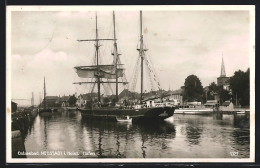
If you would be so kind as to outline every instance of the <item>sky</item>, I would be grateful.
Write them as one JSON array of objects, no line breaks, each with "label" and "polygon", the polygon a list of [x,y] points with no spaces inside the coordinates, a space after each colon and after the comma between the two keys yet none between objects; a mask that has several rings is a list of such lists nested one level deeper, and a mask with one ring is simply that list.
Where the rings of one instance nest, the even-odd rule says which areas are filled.
[{"label": "sky", "polygon": [[[249,11],[222,10],[210,11],[197,10],[193,11],[185,10],[145,10],[143,13],[143,28],[144,42],[145,46],[148,50],[146,54],[151,60],[154,68],[159,79],[162,89],[169,90],[167,89],[175,90],[183,86],[187,76],[194,74],[200,79],[204,87],[217,80],[220,75],[222,55],[224,60],[226,75],[231,77],[235,71],[240,69],[244,71],[250,67],[249,60],[249,42],[250,38],[249,23]],[[92,65],[94,54],[94,47],[93,42],[78,42],[79,39],[91,39],[95,38],[95,11],[62,11],[57,8],[57,11],[11,11],[11,26],[10,30],[11,40],[11,81],[12,99],[25,99],[23,103],[30,99],[33,91],[36,105],[39,101],[39,95],[42,95],[43,89],[43,78],[46,77],[46,83],[47,95],[51,96],[68,95],[89,92],[88,86],[76,86],[71,83],[81,81],[77,76],[73,67],[81,65]],[[130,81],[138,55],[137,47],[139,43],[139,36],[140,32],[139,21],[139,10],[115,10],[117,41],[121,61],[124,65],[127,80]],[[113,38],[113,28],[112,11],[97,11],[99,38]],[[100,51],[102,64],[112,63],[112,58],[113,42],[101,42],[102,45]],[[137,83],[136,91],[141,90]],[[147,81],[144,85],[148,85]]]}]

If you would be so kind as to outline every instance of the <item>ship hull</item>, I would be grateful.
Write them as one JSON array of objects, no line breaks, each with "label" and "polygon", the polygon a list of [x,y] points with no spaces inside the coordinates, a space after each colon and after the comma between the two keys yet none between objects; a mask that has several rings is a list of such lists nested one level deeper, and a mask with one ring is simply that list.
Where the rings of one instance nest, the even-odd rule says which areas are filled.
[{"label": "ship hull", "polygon": [[175,114],[189,114],[202,115],[206,115],[213,114],[213,109],[176,109],[175,112]]},{"label": "ship hull", "polygon": [[50,109],[41,109],[43,110],[39,110],[39,115],[44,116],[52,115],[52,110]]},{"label": "ship hull", "polygon": [[175,108],[173,107],[153,107],[155,108],[151,108],[131,109],[115,109],[117,108],[111,109],[79,109],[83,118],[88,119],[102,120],[117,121],[116,118],[119,117],[124,116],[128,116],[133,119],[132,120],[133,122],[146,121],[161,121],[167,118],[172,116],[174,113]]}]

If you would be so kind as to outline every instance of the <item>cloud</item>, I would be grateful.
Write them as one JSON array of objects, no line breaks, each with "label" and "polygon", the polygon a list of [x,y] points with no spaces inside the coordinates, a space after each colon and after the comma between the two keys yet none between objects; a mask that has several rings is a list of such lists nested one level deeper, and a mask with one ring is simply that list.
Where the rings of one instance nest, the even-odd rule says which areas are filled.
[{"label": "cloud", "polygon": [[[29,98],[32,92],[36,93],[36,98],[35,102],[38,103],[38,93],[43,91],[43,77],[46,76],[47,94],[50,95],[58,95],[62,93],[70,94],[65,88],[71,88],[73,79],[73,75],[74,71],[73,72],[72,66],[73,62],[69,61],[69,57],[67,53],[60,51],[55,52],[49,49],[45,49],[33,55],[17,55],[19,54],[12,55],[12,60],[11,64],[12,68],[12,74],[11,78],[12,84],[12,97],[17,98],[21,97],[21,96]],[[70,81],[71,82],[64,82],[64,78],[59,80],[59,76],[67,77],[65,78]]]},{"label": "cloud", "polygon": [[68,56],[67,55],[65,52],[53,52],[53,51],[49,49],[45,49],[34,55],[32,60],[28,62],[28,66],[34,68],[44,67],[45,68],[49,68],[56,64],[57,63],[63,62],[67,61]]},{"label": "cloud", "polygon": [[[185,79],[188,75],[195,74],[200,78],[205,87],[220,74],[221,57],[223,52],[227,75],[230,76],[238,69],[246,69],[249,65],[249,25],[247,21],[248,12],[239,11],[158,11],[143,11],[143,29],[148,29],[144,36],[144,42],[148,50],[147,54],[151,58],[157,74],[164,89],[168,89],[170,84],[172,89],[178,88],[183,85]],[[49,12],[18,12],[12,14],[12,74],[13,92],[16,96],[29,94],[33,91],[38,92],[42,90],[43,76],[46,76],[49,95],[68,94],[73,92],[75,87],[71,84],[79,79],[77,76],[73,78],[76,74],[72,67],[79,65],[90,65],[93,61],[95,50],[94,52],[93,42],[77,42],[78,39],[90,39],[95,38],[95,11],[74,12],[70,11],[66,12]],[[126,69],[127,80],[130,80],[138,54],[136,50],[140,38],[139,11],[116,11],[116,28],[118,47],[121,54],[120,58]],[[99,37],[104,38],[113,38],[113,32],[112,11],[98,11],[98,29]],[[113,50],[113,42],[109,41],[101,41],[100,56],[103,63],[112,63],[111,51]],[[19,88],[22,86],[24,91]]]}]

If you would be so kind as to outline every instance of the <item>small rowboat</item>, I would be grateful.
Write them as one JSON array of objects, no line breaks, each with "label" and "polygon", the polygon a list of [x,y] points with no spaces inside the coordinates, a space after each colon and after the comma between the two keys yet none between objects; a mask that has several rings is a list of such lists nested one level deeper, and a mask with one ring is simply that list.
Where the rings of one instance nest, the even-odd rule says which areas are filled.
[{"label": "small rowboat", "polygon": [[238,111],[235,113],[240,114],[245,114],[247,112],[245,111]]},{"label": "small rowboat", "polygon": [[70,111],[74,111],[78,108],[76,107],[67,107],[67,110]]},{"label": "small rowboat", "polygon": [[122,118],[116,117],[116,120],[119,122],[132,122],[132,118],[131,118],[128,116]]}]

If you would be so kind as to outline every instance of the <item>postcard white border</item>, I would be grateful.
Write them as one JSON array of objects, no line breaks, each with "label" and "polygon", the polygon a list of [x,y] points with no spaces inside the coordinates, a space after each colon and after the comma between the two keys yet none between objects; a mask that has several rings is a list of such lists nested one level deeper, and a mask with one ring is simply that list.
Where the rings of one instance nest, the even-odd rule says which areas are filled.
[{"label": "postcard white border", "polygon": [[[140,163],[155,162],[159,163],[194,162],[232,162],[255,162],[255,6],[253,5],[193,5],[195,6],[187,5],[172,5],[142,6],[144,5],[136,6],[126,6],[116,5],[114,6],[7,6],[6,9],[6,67],[6,138],[6,162],[9,163]],[[111,10],[120,11],[152,10],[155,11],[169,10],[182,11],[223,11],[227,10],[232,11],[249,11],[250,13],[250,59],[250,158],[243,159],[237,158],[232,159],[228,158],[182,158],[164,158],[144,159],[140,158],[134,159],[81,159],[65,158],[67,159],[47,158],[42,159],[37,158],[33,158],[19,159],[11,157],[11,88],[11,12],[14,11],[87,11],[85,10],[92,11],[113,11]]]}]

